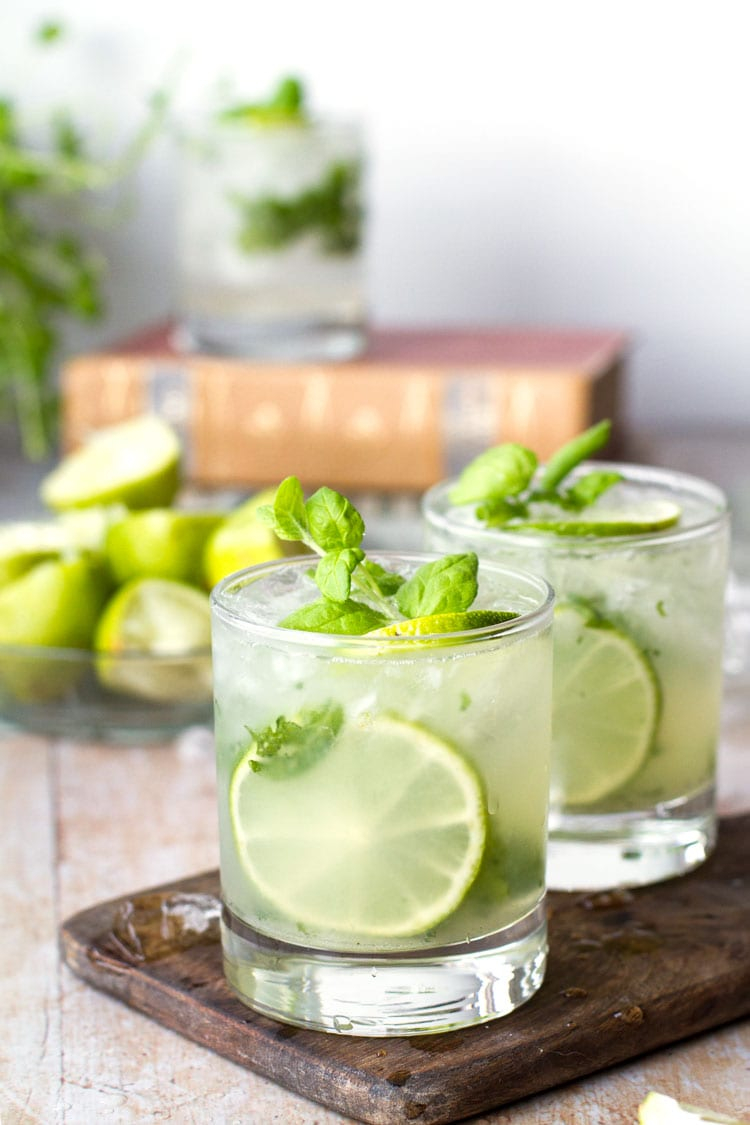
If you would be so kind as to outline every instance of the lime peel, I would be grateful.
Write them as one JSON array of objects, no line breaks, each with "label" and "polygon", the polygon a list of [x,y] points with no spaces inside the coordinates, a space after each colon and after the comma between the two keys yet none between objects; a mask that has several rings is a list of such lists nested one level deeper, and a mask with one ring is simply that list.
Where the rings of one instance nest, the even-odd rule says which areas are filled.
[{"label": "lime peel", "polygon": [[467,631],[494,626],[517,618],[519,614],[513,611],[479,610],[471,610],[464,612],[451,612],[434,614],[398,621],[371,631],[367,635],[373,637],[432,637],[440,635]]},{"label": "lime peel", "polygon": [[714,1125],[748,1125],[748,1123],[735,1118],[682,1103],[672,1097],[651,1090],[639,1107],[638,1125],[700,1125],[704,1123]]}]

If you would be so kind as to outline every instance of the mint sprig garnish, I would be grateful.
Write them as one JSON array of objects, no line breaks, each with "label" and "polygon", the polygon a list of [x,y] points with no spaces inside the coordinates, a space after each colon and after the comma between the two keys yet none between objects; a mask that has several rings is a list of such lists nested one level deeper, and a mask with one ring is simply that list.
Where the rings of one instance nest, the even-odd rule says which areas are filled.
[{"label": "mint sprig garnish", "polygon": [[321,596],[289,614],[280,624],[286,628],[337,634],[360,635],[403,619],[442,613],[459,613],[468,609],[476,598],[478,560],[474,553],[450,555],[423,565],[407,580],[367,557],[361,546],[365,531],[364,520],[350,501],[334,490],[323,486],[306,501],[300,481],[294,476],[285,479],[277,489],[273,504],[258,508],[258,516],[282,540],[300,541],[320,557],[312,575]]},{"label": "mint sprig garnish", "polygon": [[510,442],[486,450],[466,466],[447,495],[453,505],[477,503],[476,516],[490,527],[502,527],[508,530],[521,529],[531,524],[541,505],[551,506],[567,511],[580,511],[591,505],[605,492],[623,478],[620,473],[609,470],[592,470],[568,484],[568,479],[573,470],[604,446],[610,437],[611,421],[605,420],[591,427],[565,444],[551,456],[541,471],[537,455],[522,445]]}]

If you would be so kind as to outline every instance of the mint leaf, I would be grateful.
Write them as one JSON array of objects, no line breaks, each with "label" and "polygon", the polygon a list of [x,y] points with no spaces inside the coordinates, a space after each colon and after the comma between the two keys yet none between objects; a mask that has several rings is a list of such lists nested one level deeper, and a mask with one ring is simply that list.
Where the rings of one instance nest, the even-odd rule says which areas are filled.
[{"label": "mint leaf", "polygon": [[316,544],[324,551],[336,550],[359,547],[364,535],[365,526],[361,516],[350,502],[338,492],[323,486],[312,495],[305,506],[310,535]]},{"label": "mint leaf", "polygon": [[611,422],[605,419],[591,427],[565,444],[548,460],[541,478],[540,487],[543,492],[553,491],[570,472],[575,467],[605,445],[609,438],[611,430]]},{"label": "mint leaf", "polygon": [[343,711],[339,704],[328,702],[319,709],[304,708],[294,721],[279,715],[275,723],[258,732],[248,729],[253,741],[253,755],[250,760],[251,769],[255,772],[262,772],[271,777],[288,777],[299,773],[313,765],[330,749],[343,724]]},{"label": "mint leaf", "polygon": [[370,560],[364,559],[362,563],[362,567],[369,575],[382,595],[389,597],[395,594],[398,590],[406,581],[404,577],[396,573],[387,570],[379,564]]},{"label": "mint leaf", "polygon": [[293,541],[299,540],[304,542],[309,540],[309,530],[303,490],[299,480],[294,476],[290,476],[281,482],[276,492],[273,505],[263,505],[257,509],[257,516],[264,523],[271,527],[279,539]]},{"label": "mint leaf", "polygon": [[534,452],[516,443],[505,443],[485,451],[465,467],[448,497],[454,505],[518,495],[529,486],[539,461]]},{"label": "mint leaf", "polygon": [[279,623],[281,627],[321,633],[360,635],[389,623],[389,618],[365,604],[349,599],[343,602],[331,601],[324,597],[294,611]]},{"label": "mint leaf", "polygon": [[447,556],[423,565],[401,587],[396,596],[398,608],[405,617],[411,618],[447,612],[461,612],[469,608],[476,596],[478,587],[477,580],[478,559],[474,552]]},{"label": "mint leaf", "polygon": [[358,548],[344,548],[337,551],[330,551],[320,559],[314,574],[314,578],[322,594],[327,598],[337,602],[344,602],[349,598],[351,590],[351,579],[352,573],[357,566],[364,558],[364,552]]},{"label": "mint leaf", "polygon": [[499,497],[486,501],[478,506],[476,512],[477,517],[491,527],[498,527],[503,526],[512,520],[526,517],[528,513],[528,505],[520,500],[499,498]]},{"label": "mint leaf", "polygon": [[623,479],[622,474],[616,471],[600,470],[594,470],[579,478],[564,492],[563,497],[566,504],[576,509],[582,509],[592,504],[605,492],[616,483]]}]

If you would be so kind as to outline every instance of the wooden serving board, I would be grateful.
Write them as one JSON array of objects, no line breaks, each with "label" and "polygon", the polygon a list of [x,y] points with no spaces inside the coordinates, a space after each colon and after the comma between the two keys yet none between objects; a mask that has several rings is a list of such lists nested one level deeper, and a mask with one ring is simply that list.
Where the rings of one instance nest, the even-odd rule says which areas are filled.
[{"label": "wooden serving board", "polygon": [[420,1037],[372,1039],[318,1033],[286,1026],[251,1012],[224,985],[216,922],[192,944],[170,931],[160,909],[176,895],[219,894],[216,871],[96,906],[71,917],[60,930],[65,960],[77,975],[184,1035],[302,1095],[357,1119],[377,1125],[416,1121],[423,1125],[456,1121],[586,1075],[750,1013],[750,814],[721,821],[717,853],[689,876],[635,891],[594,895],[550,894],[550,961],[544,986],[533,999],[510,1015],[474,1029]]}]

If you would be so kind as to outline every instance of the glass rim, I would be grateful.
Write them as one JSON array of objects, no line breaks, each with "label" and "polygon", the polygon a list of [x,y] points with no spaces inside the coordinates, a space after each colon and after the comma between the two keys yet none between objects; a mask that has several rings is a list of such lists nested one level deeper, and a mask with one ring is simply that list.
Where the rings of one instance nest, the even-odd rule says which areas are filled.
[{"label": "glass rim", "polygon": [[[446,633],[388,637],[365,634],[345,634],[319,633],[255,621],[246,614],[239,612],[227,603],[226,594],[229,588],[239,583],[245,585],[253,583],[272,572],[283,569],[309,567],[316,557],[309,555],[299,555],[257,564],[232,573],[219,581],[213,588],[210,595],[211,610],[226,623],[243,629],[257,637],[283,641],[285,645],[353,651],[360,653],[377,650],[380,656],[390,647],[402,656],[407,649],[414,653],[456,647],[540,630],[551,620],[555,597],[553,588],[546,579],[529,571],[495,562],[479,557],[479,572],[489,569],[524,583],[528,591],[535,590],[541,599],[539,605],[509,620],[476,628]],[[442,557],[440,552],[417,551],[371,550],[369,557],[377,561],[398,559],[426,563]]]},{"label": "glass rim", "polygon": [[[576,546],[585,551],[601,547],[630,549],[635,545],[671,544],[703,535],[721,527],[729,518],[729,504],[727,496],[721,487],[701,477],[680,470],[628,462],[595,460],[581,463],[573,472],[600,470],[621,472],[627,483],[661,485],[675,493],[680,491],[714,506],[715,510],[709,515],[686,526],[675,525],[664,529],[616,535],[568,535],[542,530],[505,530],[501,527],[473,526],[458,524],[449,517],[453,506],[446,502],[439,508],[438,503],[444,500],[448,491],[457,481],[457,477],[441,480],[426,490],[421,499],[420,506],[424,520],[432,527],[453,533],[457,530],[473,537],[495,541],[500,538],[505,542],[538,548],[542,543],[546,547],[558,545],[569,551]],[[455,505],[455,509],[473,507],[473,504]]]}]

